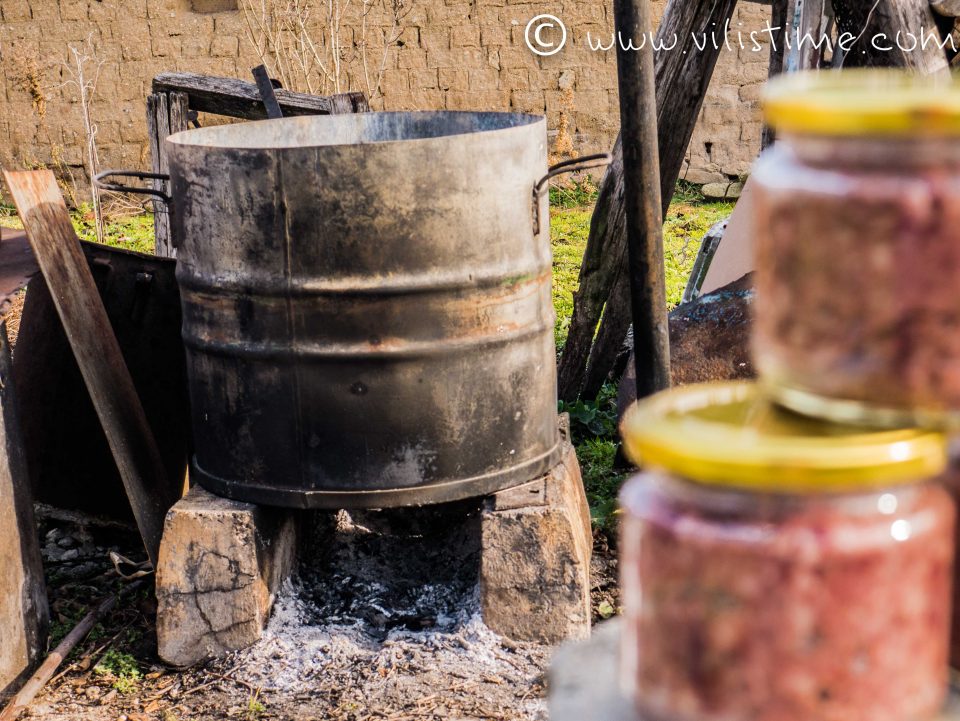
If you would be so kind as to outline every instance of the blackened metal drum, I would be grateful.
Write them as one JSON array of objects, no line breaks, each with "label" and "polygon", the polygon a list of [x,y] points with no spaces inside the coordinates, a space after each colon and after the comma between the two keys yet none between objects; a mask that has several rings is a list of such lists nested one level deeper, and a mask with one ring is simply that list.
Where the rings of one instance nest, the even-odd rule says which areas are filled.
[{"label": "blackened metal drum", "polygon": [[173,210],[173,235],[177,245],[195,448],[191,477],[216,494],[261,504],[311,508],[385,507],[441,502],[486,494],[539,476],[558,460],[556,379],[547,198],[532,191],[547,169],[545,121],[540,117],[501,113],[428,112],[302,117],[188,130],[167,139]]}]

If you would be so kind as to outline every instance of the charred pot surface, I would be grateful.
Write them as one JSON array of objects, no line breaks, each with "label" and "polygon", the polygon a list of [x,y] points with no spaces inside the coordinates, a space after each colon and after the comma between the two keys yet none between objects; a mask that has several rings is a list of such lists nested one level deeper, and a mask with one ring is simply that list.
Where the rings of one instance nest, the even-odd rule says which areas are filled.
[{"label": "charred pot surface", "polygon": [[[369,114],[295,118],[187,131],[168,138],[172,191],[195,439],[194,477],[214,493],[257,503],[313,508],[382,507],[442,502],[489,493],[539,476],[558,460],[550,246],[547,222],[534,234],[530,191],[547,170],[545,120],[511,113],[373,113]],[[541,217],[548,218],[546,194],[539,198]]]}]

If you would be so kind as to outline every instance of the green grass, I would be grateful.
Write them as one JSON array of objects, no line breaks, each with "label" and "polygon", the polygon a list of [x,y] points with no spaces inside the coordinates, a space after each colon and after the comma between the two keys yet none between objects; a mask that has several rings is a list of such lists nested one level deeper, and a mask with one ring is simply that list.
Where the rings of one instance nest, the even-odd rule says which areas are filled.
[{"label": "green grass", "polygon": [[[565,341],[573,307],[573,293],[577,289],[580,265],[588,238],[593,205],[597,194],[595,187],[588,191],[581,184],[569,189],[551,188],[551,236],[554,258],[553,300],[557,316],[555,339],[559,349]],[[673,308],[680,302],[703,236],[711,226],[731,213],[735,203],[705,201],[697,186],[680,184],[664,219],[664,246],[667,306]]]},{"label": "green grass", "polygon": [[[150,213],[128,216],[108,217],[105,227],[104,245],[145,253],[153,253],[154,247],[153,217]],[[96,235],[93,214],[90,205],[84,205],[71,211],[71,217],[75,231],[82,240],[96,242]],[[11,228],[22,229],[22,224],[11,206],[0,206],[0,226]]]}]

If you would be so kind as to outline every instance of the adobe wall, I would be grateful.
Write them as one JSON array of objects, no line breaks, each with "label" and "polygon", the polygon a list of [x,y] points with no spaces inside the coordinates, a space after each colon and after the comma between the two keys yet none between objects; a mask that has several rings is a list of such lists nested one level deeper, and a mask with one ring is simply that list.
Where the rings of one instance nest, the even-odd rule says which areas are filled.
[{"label": "adobe wall", "polygon": [[[249,69],[260,62],[248,37],[247,25],[234,0],[1,0],[0,11],[0,163],[6,166],[81,166],[85,140],[77,92],[62,64],[69,57],[68,46],[82,47],[89,37],[102,64],[91,113],[98,124],[97,141],[102,167],[148,167],[143,101],[155,73],[176,70],[249,78]],[[618,128],[615,53],[590,51],[585,37],[610,37],[613,19],[609,2],[570,0],[559,2],[512,2],[508,0],[404,0],[410,4],[399,46],[386,53],[382,84],[383,96],[374,105],[388,109],[488,109],[546,113],[554,151],[559,155],[573,151],[584,153],[610,149]],[[767,73],[767,53],[724,49],[688,153],[687,179],[702,183],[746,173],[758,150],[761,128],[757,103],[758,90]],[[351,57],[341,75],[341,89],[367,89],[358,47],[367,48],[368,80],[381,63],[384,33],[389,33],[390,21],[378,5],[363,21],[356,12],[346,14],[340,34]],[[552,57],[536,57],[524,43],[526,22],[543,11],[561,17],[569,31],[567,48]],[[745,2],[740,4],[732,27],[761,28],[770,8]],[[663,0],[655,1],[655,15],[662,13]],[[363,0],[352,0],[353,8],[362,7]]]}]

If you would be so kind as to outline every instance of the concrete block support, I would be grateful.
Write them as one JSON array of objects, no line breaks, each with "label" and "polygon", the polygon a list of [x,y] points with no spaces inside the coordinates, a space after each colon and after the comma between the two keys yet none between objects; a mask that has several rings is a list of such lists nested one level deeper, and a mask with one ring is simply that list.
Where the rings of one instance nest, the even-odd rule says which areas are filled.
[{"label": "concrete block support", "polygon": [[501,492],[486,499],[481,518],[481,555],[480,586],[482,613],[485,624],[496,632],[514,640],[550,643],[588,637],[590,632],[590,566],[592,539],[589,512],[574,447],[565,439],[562,461],[545,475],[527,484]]},{"label": "concrete block support", "polygon": [[294,569],[300,516],[294,511],[261,507],[220,498],[196,486],[170,510],[166,518],[157,571],[156,585],[158,605],[157,626],[159,656],[174,666],[188,666],[249,646],[260,638],[278,588]]}]

